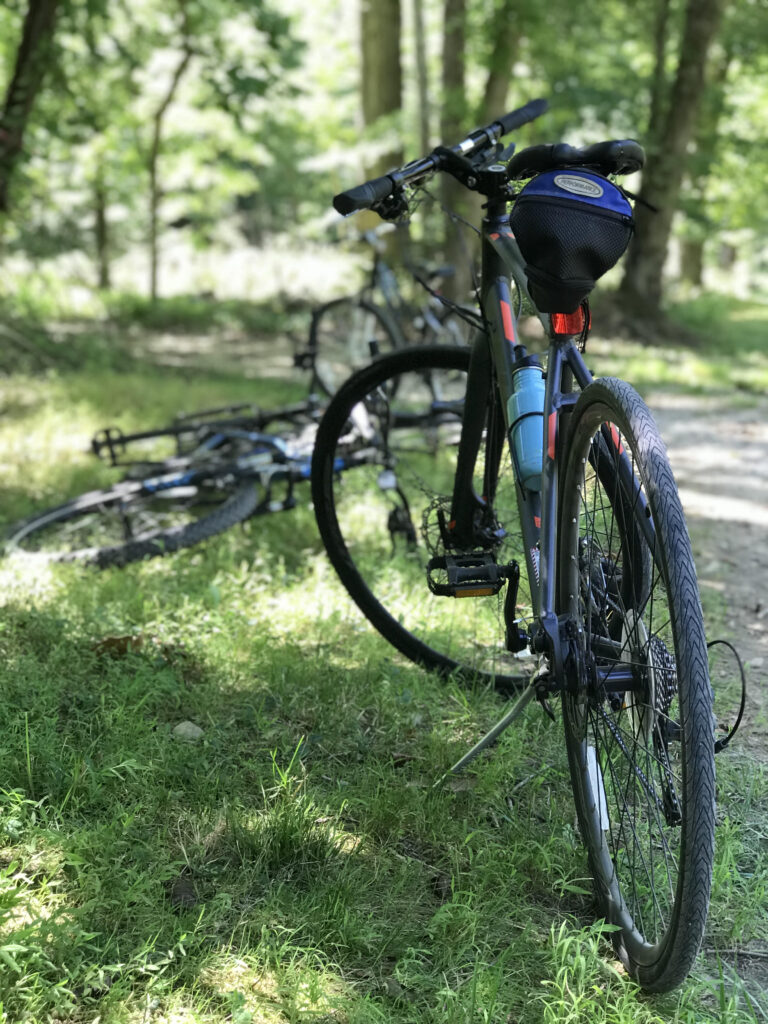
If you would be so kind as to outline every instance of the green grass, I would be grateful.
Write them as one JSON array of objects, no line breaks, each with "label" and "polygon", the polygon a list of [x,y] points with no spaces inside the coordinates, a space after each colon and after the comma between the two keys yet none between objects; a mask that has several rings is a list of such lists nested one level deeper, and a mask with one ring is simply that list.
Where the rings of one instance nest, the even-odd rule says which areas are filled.
[{"label": "green grass", "polygon": [[206,332],[233,328],[251,331],[272,332],[285,329],[289,323],[283,303],[266,304],[233,299],[224,300],[201,296],[184,295],[159,299],[152,301],[139,295],[120,293],[109,293],[104,296],[104,302],[109,318],[122,326],[138,327],[149,330],[190,330]]},{"label": "green grass", "polygon": [[667,320],[660,326],[658,340],[652,337],[641,341],[618,341],[601,330],[601,324],[610,323],[617,315],[613,297],[598,295],[595,300],[594,333],[587,346],[587,361],[597,375],[619,374],[632,382],[642,392],[665,389],[694,394],[728,395],[735,402],[742,404],[768,392],[768,346],[766,342],[767,305],[756,301],[741,300],[718,294],[702,295],[695,299],[671,304],[667,310]]},{"label": "green grass", "polygon": [[[495,695],[445,684],[401,660],[353,610],[326,562],[308,506],[290,513],[261,519],[188,553],[100,574],[81,568],[0,563],[0,1002],[3,1021],[119,1022],[425,1024],[577,1022],[727,1024],[758,1021],[768,1011],[767,772],[739,744],[719,761],[720,818],[714,897],[705,951],[685,988],[667,997],[645,997],[621,971],[592,911],[585,858],[577,836],[560,722],[550,723],[536,706],[466,778],[433,788],[445,769],[502,714]],[[296,385],[103,371],[1,381],[4,520],[105,479],[82,453],[91,432],[106,421],[128,427],[166,420],[179,406],[290,398]],[[187,720],[204,730],[196,744],[176,739],[174,728]],[[709,595],[706,613],[716,631],[725,612]]]}]

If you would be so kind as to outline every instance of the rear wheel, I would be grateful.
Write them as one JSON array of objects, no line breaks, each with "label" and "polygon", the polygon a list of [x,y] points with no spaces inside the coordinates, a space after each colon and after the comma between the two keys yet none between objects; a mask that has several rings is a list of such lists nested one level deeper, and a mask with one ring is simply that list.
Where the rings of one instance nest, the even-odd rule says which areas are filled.
[{"label": "rear wheel", "polygon": [[[503,605],[507,586],[496,595],[458,599],[432,593],[427,582],[427,562],[444,552],[440,522],[449,518],[470,351],[453,347],[415,347],[377,361],[348,380],[332,400],[319,429],[312,467],[313,499],[319,528],[330,558],[347,590],[373,625],[407,657],[443,674],[457,672],[466,679],[489,679],[501,688],[513,687],[521,681],[520,663],[506,650]],[[496,562],[505,565],[514,560],[525,570],[519,537],[516,494],[506,445],[495,480],[476,484],[479,492],[496,494],[487,519],[493,518]],[[491,402],[476,480],[483,479],[490,437],[498,437],[499,408]],[[521,581],[518,614],[524,619],[530,612],[526,580]]]},{"label": "rear wheel", "polygon": [[390,353],[398,349],[398,340],[394,329],[380,309],[366,300],[354,296],[336,300],[317,309],[313,315],[310,331],[309,348],[315,383],[326,395],[331,396],[353,371],[367,365],[376,356]]},{"label": "rear wheel", "polygon": [[168,490],[150,491],[142,481],[125,481],[105,490],[86,493],[62,505],[38,514],[12,527],[6,542],[6,553],[23,552],[43,556],[51,561],[80,561],[102,568],[125,565],[131,562],[161,555],[194,545],[228,529],[252,514],[259,504],[258,489],[251,480],[236,484],[212,479],[201,483],[181,485]]},{"label": "rear wheel", "polygon": [[629,385],[609,378],[588,385],[572,413],[561,491],[559,570],[559,611],[572,617],[571,668],[563,697],[567,747],[580,828],[603,914],[617,929],[613,936],[617,952],[631,974],[650,991],[666,991],[678,985],[690,970],[703,936],[709,901],[714,845],[714,764],[712,702],[701,608],[691,550],[677,491],[662,443],[646,406]]}]

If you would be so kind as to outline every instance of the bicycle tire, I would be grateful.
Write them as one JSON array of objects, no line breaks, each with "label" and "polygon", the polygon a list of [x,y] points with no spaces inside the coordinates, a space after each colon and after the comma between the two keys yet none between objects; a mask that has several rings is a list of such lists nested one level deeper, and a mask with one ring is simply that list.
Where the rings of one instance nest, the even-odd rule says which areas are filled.
[{"label": "bicycle tire", "polygon": [[[22,552],[39,555],[49,561],[77,561],[100,568],[121,567],[133,562],[163,555],[193,546],[228,529],[252,515],[259,505],[259,493],[255,482],[247,480],[236,483],[211,481],[186,487],[184,495],[165,492],[162,496],[146,491],[141,481],[124,481],[107,489],[88,492],[61,505],[32,516],[12,527],[5,543],[5,554]],[[116,543],[100,543],[114,529],[126,530],[131,516],[175,523],[158,529],[150,529]],[[84,538],[96,539],[96,543],[83,543]],[[196,512],[202,507],[204,514],[196,519]]]},{"label": "bicycle tire", "polygon": [[344,297],[324,304],[313,312],[309,338],[309,351],[312,363],[313,383],[324,394],[331,397],[346,378],[354,371],[369,363],[374,356],[387,354],[401,347],[396,330],[383,310],[362,297]]},{"label": "bicycle tire", "polygon": [[[396,425],[410,416],[416,420],[435,404],[451,404],[453,395],[464,395],[470,350],[444,346],[416,346],[380,359],[354,374],[334,396],[320,425],[312,463],[312,495],[319,529],[330,559],[348,593],[375,628],[405,656],[431,670],[470,682],[490,682],[501,690],[514,690],[527,680],[514,656],[506,650],[502,595],[459,600],[432,594],[427,585],[426,572],[438,509],[448,510],[452,491],[461,409],[451,421],[430,425],[429,418],[414,427]],[[513,524],[517,524],[517,503],[509,458],[499,474],[498,506],[503,508],[502,524],[510,527],[500,546],[499,561],[516,560],[525,574],[521,542]],[[368,430],[368,456],[350,468],[339,472],[344,463],[354,462],[355,423],[362,419]],[[527,582],[523,578],[521,592],[524,598]]]},{"label": "bicycle tire", "polygon": [[[564,457],[559,520],[559,611],[578,618],[583,638],[576,682],[570,679],[563,696],[566,743],[580,831],[585,845],[599,905],[608,923],[615,926],[613,946],[628,972],[648,991],[663,992],[677,987],[689,972],[703,937],[709,902],[714,848],[715,786],[712,702],[703,620],[691,547],[675,482],[663,445],[646,405],[629,384],[608,377],[591,383],[581,394],[572,414]],[[611,446],[615,472],[598,474],[596,467],[605,459],[606,443]],[[631,673],[631,690],[611,683],[611,673]],[[615,509],[629,508],[636,524],[633,530]],[[643,542],[649,557],[637,559],[630,548]],[[648,565],[650,575],[642,580],[633,565]],[[632,586],[620,586],[627,573],[637,576]],[[596,444],[603,451],[597,459],[590,456]]]}]

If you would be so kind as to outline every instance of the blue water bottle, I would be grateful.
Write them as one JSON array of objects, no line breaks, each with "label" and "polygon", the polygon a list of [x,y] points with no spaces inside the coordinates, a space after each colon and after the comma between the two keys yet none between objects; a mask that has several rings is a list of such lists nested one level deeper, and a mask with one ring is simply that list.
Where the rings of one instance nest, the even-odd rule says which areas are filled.
[{"label": "blue water bottle", "polygon": [[510,425],[510,435],[518,479],[522,486],[530,490],[537,491],[541,490],[541,479],[543,464],[543,421],[545,386],[542,367],[537,356],[523,358],[513,371],[513,392],[508,401],[508,421]]}]

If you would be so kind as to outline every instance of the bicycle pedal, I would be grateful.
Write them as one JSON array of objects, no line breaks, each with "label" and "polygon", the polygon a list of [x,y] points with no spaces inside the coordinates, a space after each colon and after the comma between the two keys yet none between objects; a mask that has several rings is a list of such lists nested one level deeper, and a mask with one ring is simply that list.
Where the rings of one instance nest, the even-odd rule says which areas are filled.
[{"label": "bicycle pedal", "polygon": [[461,598],[487,596],[492,596],[500,591],[509,575],[509,566],[498,565],[490,554],[483,552],[458,555],[445,555],[432,557],[427,564],[427,580],[431,592],[437,595]]}]

